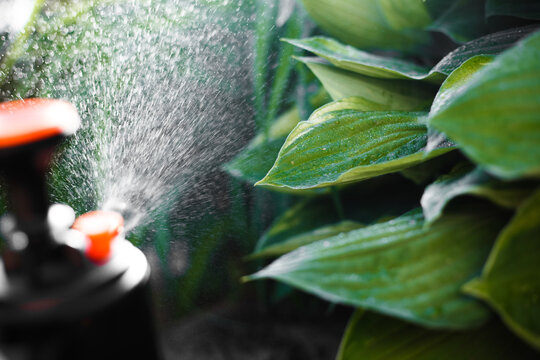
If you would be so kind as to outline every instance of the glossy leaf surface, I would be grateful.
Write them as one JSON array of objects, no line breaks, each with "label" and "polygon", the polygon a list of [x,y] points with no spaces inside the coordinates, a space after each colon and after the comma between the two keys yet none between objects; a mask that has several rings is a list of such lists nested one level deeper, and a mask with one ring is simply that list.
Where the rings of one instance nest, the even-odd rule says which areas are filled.
[{"label": "glossy leaf surface", "polygon": [[432,72],[439,72],[448,75],[466,61],[472,57],[478,55],[496,55],[514,45],[517,41],[539,28],[536,24],[525,27],[520,27],[492,33],[471,41],[459,47],[448,54],[432,69]]},{"label": "glossy leaf surface", "polygon": [[427,141],[427,130],[420,120],[426,113],[390,112],[368,112],[350,109],[348,105],[343,105],[343,109],[332,104],[324,107],[314,113],[307,122],[301,122],[290,134],[280,152],[275,164],[266,176],[257,185],[281,188],[300,189],[316,188],[348,183],[402,170],[451,150],[452,148],[438,148],[428,154],[424,151]]},{"label": "glossy leaf surface", "polygon": [[495,175],[507,178],[514,178],[520,176],[540,176],[540,116],[540,60],[540,33],[536,33],[521,42],[513,48],[498,56],[493,62],[474,74],[449,103],[430,118],[429,124],[445,133],[449,138],[456,142],[469,157]]},{"label": "glossy leaf surface", "polygon": [[420,209],[388,222],[373,225],[304,246],[278,259],[267,267],[250,277],[251,279],[272,278],[294,286],[330,301],[362,307],[432,327],[463,328],[477,326],[486,320],[489,312],[481,304],[461,294],[460,287],[479,272],[485,261],[504,218],[499,214],[484,208],[470,208],[465,211],[447,214],[426,231]]},{"label": "glossy leaf surface", "polygon": [[436,83],[439,83],[446,77],[442,74],[436,73],[429,74],[429,69],[420,66],[403,60],[386,57],[359,50],[351,46],[343,44],[331,38],[323,37],[314,37],[305,39],[286,39],[284,40],[298,47],[313,53],[324,58],[337,67],[364,75],[373,77],[389,79],[428,79]]}]

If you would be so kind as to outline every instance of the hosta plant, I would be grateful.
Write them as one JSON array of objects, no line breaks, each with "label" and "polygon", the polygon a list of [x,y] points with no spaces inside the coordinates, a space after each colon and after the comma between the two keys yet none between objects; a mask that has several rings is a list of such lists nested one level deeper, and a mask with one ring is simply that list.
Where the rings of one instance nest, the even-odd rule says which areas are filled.
[{"label": "hosta plant", "polygon": [[[294,56],[283,62],[297,66],[290,83],[304,89],[312,73],[329,96],[318,103],[306,95],[280,107],[281,117],[269,121],[252,143],[225,168],[232,175],[267,190],[294,194],[293,206],[274,221],[248,259],[268,259],[267,264],[244,280],[273,279],[332,302],[356,308],[342,341],[338,359],[475,359],[538,358],[540,346],[540,109],[540,3],[533,1],[478,0],[470,1],[423,0],[395,1],[391,0],[304,0],[296,6],[304,9],[318,26],[300,36],[283,38],[283,47],[295,46]],[[297,110],[310,101],[315,110],[304,114]]]}]

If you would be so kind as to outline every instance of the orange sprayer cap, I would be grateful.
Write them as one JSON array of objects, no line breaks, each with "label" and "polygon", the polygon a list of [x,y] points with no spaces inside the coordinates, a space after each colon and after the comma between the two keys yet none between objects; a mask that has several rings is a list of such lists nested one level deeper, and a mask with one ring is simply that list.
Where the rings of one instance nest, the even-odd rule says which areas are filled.
[{"label": "orange sprayer cap", "polygon": [[111,211],[92,211],[78,217],[73,224],[72,228],[81,232],[87,236],[89,240],[89,245],[86,251],[87,256],[92,260],[99,263],[106,261],[109,257],[111,253],[111,245],[113,240],[123,231],[124,225],[124,219],[119,213]]},{"label": "orange sprayer cap", "polygon": [[74,106],[68,102],[63,100],[36,98],[21,100],[4,102],[0,103],[0,149],[23,145],[61,135],[70,135],[74,133],[80,125],[80,118]]}]

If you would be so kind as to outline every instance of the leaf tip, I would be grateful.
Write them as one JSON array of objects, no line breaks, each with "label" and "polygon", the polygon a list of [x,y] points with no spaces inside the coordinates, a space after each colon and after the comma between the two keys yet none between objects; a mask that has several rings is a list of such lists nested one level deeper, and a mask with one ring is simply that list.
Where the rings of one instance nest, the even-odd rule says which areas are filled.
[{"label": "leaf tip", "polygon": [[467,294],[475,297],[484,299],[488,296],[488,292],[487,285],[484,280],[480,277],[471,280],[463,285],[461,289],[463,292]]}]

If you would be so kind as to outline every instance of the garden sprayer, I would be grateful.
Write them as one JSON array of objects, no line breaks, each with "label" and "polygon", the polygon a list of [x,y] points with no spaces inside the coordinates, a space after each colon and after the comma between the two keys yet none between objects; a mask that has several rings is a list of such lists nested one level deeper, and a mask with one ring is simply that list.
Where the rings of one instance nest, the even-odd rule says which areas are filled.
[{"label": "garden sprayer", "polygon": [[0,103],[0,169],[10,211],[0,222],[3,240],[0,267],[0,359],[81,359],[160,359],[152,313],[149,284],[150,267],[142,252],[124,238],[122,215],[111,211],[94,211],[75,218],[74,212],[69,206],[49,203],[46,185],[46,178],[55,147],[66,137],[75,133],[80,122],[77,112],[69,102],[50,99],[29,99]]}]

